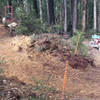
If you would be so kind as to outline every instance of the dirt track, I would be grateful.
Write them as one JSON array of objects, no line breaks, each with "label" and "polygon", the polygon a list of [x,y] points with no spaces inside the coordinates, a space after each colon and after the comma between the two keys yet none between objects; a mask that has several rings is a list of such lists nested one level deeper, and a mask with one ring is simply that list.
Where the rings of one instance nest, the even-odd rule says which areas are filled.
[{"label": "dirt track", "polygon": [[[2,25],[0,25],[0,57],[5,56],[5,61],[6,61],[5,65],[3,65],[4,74],[8,77],[16,76],[17,77],[22,81],[23,81],[29,84],[33,82],[33,78],[36,77],[37,79],[46,78],[51,74],[45,73],[44,72],[43,66],[44,66],[42,62],[51,62],[48,60],[53,59],[52,63],[54,63],[54,67],[57,63],[57,66],[64,66],[64,64],[59,62],[57,62],[56,58],[52,58],[51,56],[45,56],[45,60],[43,59],[44,55],[42,55],[34,54],[34,61],[32,61],[28,58],[26,53],[24,52],[17,52],[13,49],[11,45],[11,40],[14,38],[7,35],[7,31],[4,29]],[[94,56],[94,57],[96,61],[97,67],[95,68],[90,68],[84,71],[82,71],[75,69],[69,68],[68,74],[67,87],[67,91],[68,95],[73,96],[80,96],[84,98],[88,97],[89,99],[87,100],[91,100],[92,97],[93,99],[94,100],[100,98],[100,53],[96,50],[92,49],[91,52],[92,54],[94,51],[96,52]],[[58,87],[62,87],[63,79],[60,75],[52,81],[52,84],[54,84]]]}]

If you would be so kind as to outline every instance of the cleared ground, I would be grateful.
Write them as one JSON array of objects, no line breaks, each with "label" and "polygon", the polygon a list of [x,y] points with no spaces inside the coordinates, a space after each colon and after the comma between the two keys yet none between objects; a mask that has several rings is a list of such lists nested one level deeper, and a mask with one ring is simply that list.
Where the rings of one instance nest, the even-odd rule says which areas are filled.
[{"label": "cleared ground", "polygon": [[[25,50],[26,49],[22,50],[21,51],[22,47],[18,52],[18,48],[11,42],[15,40],[16,40],[15,37],[11,37],[8,35],[8,31],[5,30],[3,26],[4,25],[0,25],[0,57],[4,57],[5,63],[2,67],[4,71],[3,75],[4,75],[7,77],[16,77],[27,84],[34,84],[34,78],[38,79],[36,80],[43,79],[48,80],[48,81],[50,84],[55,86],[60,89],[62,88],[63,80],[63,75],[65,64],[65,63],[60,61],[58,57],[55,57],[51,55],[46,53],[42,53],[34,52],[32,56],[32,61],[29,57],[29,56]],[[66,87],[66,94],[70,97],[77,97],[88,98],[88,100],[91,100],[91,98],[94,100],[96,99],[99,100],[100,96],[100,52],[97,52],[99,51],[92,48],[88,48],[91,50],[89,52],[91,56],[93,56],[95,60],[96,65],[97,66],[93,68],[91,67],[84,70],[76,69],[74,69],[70,67],[68,69],[68,75]],[[21,41],[23,38],[23,40],[27,37],[22,36],[18,36],[17,38],[17,40]],[[89,41],[86,41],[86,45],[88,42]],[[25,43],[27,42],[25,41],[24,41]]]}]

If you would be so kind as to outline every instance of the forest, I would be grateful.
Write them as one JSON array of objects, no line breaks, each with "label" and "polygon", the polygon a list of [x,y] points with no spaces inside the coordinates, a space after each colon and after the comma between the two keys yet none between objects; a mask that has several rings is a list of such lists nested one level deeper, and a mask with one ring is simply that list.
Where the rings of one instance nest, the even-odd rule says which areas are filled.
[{"label": "forest", "polygon": [[[87,35],[89,35],[95,33],[99,33],[100,31],[100,4],[99,0],[0,0],[0,16],[4,17],[5,16],[5,12],[4,8],[8,5],[13,7],[13,17],[20,21],[20,24],[18,30],[15,30],[19,33],[26,34],[34,32],[45,33],[67,33],[71,35],[73,35],[77,29],[87,33]],[[7,12],[11,13],[10,8],[9,9]],[[30,26],[29,24],[30,22]],[[39,31],[38,29],[39,27]]]},{"label": "forest", "polygon": [[0,0],[0,100],[100,100],[100,0]]}]

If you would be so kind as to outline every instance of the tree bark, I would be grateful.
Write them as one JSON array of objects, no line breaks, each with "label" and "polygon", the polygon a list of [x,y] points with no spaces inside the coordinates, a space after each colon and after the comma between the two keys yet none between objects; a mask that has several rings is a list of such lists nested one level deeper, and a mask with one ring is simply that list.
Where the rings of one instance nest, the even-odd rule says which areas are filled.
[{"label": "tree bark", "polygon": [[68,1],[64,0],[64,14],[65,14],[64,18],[65,16],[64,21],[64,32],[67,33],[67,2]]},{"label": "tree bark", "polygon": [[50,21],[49,18],[50,20],[49,15],[50,17],[49,13],[49,9],[48,0],[46,0],[46,2],[47,12],[48,22],[50,25]]},{"label": "tree bark", "polygon": [[72,21],[72,33],[74,34],[76,30],[77,24],[77,0],[74,0],[73,3],[73,12],[72,16],[73,14]]},{"label": "tree bark", "polygon": [[63,7],[62,0],[59,0],[59,12],[60,24],[62,24],[62,9]]},{"label": "tree bark", "polygon": [[89,5],[88,0],[87,0],[86,13],[86,31],[88,31],[89,27]]},{"label": "tree bark", "polygon": [[31,14],[30,13],[30,3],[29,5],[28,0],[25,0],[24,3],[24,7],[27,15]]},{"label": "tree bark", "polygon": [[86,4],[87,0],[82,0],[82,32],[85,32],[85,25],[86,17],[85,19],[86,11]]},{"label": "tree bark", "polygon": [[[8,0],[9,7],[10,6],[12,6],[12,0]],[[9,8],[9,12],[11,13],[11,8]]]},{"label": "tree bark", "polygon": [[39,4],[40,12],[40,20],[42,24],[43,22],[42,11],[42,0],[39,0]]},{"label": "tree bark", "polygon": [[55,16],[54,11],[55,13],[54,8],[54,0],[48,0],[49,13],[49,16],[50,24],[55,24]]},{"label": "tree bark", "polygon": [[37,4],[37,0],[33,0],[33,9],[35,10],[35,14],[37,18],[38,16],[38,9]]},{"label": "tree bark", "polygon": [[94,32],[98,31],[97,30],[97,26],[96,28],[97,25],[96,20],[97,20],[96,9],[96,0],[94,0]]},{"label": "tree bark", "polygon": [[[70,21],[69,25],[70,33],[71,37],[74,33],[74,26],[76,21],[73,20],[77,20],[75,18],[77,16],[73,15],[75,14],[75,9],[76,11],[75,6],[76,5],[74,5],[76,0],[70,0]],[[75,16],[75,17],[74,17],[74,16]]]},{"label": "tree bark", "polygon": [[100,34],[100,0],[98,0],[98,31]]},{"label": "tree bark", "polygon": [[73,8],[74,4],[73,1],[75,0],[70,0],[70,20],[72,24],[73,20]]}]

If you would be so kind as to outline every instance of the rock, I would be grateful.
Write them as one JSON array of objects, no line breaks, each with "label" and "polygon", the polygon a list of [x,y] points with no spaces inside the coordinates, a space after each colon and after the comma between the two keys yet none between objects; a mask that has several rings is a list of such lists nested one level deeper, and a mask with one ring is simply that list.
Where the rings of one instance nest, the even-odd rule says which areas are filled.
[{"label": "rock", "polygon": [[7,84],[7,80],[3,80],[3,84]]}]

